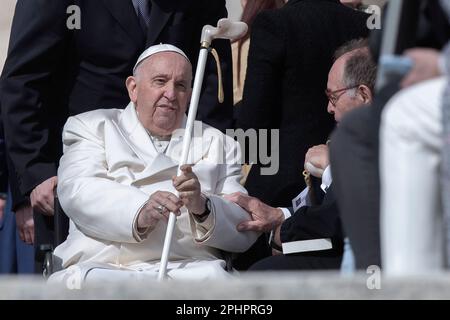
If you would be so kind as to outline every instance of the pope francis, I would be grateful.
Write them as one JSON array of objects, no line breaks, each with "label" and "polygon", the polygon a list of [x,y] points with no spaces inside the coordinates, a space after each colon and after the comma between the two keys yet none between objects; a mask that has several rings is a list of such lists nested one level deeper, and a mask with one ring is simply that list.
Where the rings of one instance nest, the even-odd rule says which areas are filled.
[{"label": "pope francis", "polygon": [[253,232],[237,232],[236,225],[251,218],[242,208],[224,199],[222,195],[245,190],[239,183],[241,170],[239,145],[216,129],[197,121],[189,153],[189,164],[182,167],[182,175],[176,176],[178,163],[181,155],[187,105],[191,95],[192,67],[186,55],[177,47],[162,44],[148,48],[138,59],[133,74],[125,82],[131,101],[125,109],[101,109],[70,117],[65,125],[63,133],[64,153],[60,161],[57,192],[61,206],[70,219],[70,229],[68,239],[55,249],[55,255],[62,260],[63,270],[52,275],[51,280],[63,280],[76,269],[85,281],[90,279],[157,278],[169,212],[173,212],[178,216],[171,247],[168,266],[168,277],[176,279],[203,279],[229,276],[224,267],[221,251],[242,252],[248,249],[259,236]]}]

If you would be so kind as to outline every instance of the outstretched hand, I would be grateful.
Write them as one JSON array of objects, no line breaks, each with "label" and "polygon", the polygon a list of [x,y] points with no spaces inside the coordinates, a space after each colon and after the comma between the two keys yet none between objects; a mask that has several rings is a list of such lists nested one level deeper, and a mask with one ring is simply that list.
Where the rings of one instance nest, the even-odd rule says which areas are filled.
[{"label": "outstretched hand", "polygon": [[283,223],[284,219],[284,215],[281,209],[270,207],[258,199],[239,192],[228,195],[225,195],[224,198],[237,204],[250,214],[251,220],[241,222],[237,227],[238,231],[247,231],[270,232]]}]

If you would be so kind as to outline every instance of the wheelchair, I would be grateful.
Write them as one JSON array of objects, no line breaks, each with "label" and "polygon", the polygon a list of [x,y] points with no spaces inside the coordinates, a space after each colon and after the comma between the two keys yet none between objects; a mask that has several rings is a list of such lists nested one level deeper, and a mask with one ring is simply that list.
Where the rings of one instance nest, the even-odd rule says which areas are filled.
[{"label": "wheelchair", "polygon": [[69,231],[69,224],[70,220],[61,207],[57,196],[55,196],[54,205],[53,228],[53,240],[54,241],[50,242],[48,237],[43,243],[37,243],[37,253],[36,251],[37,260],[43,260],[42,269],[42,274],[44,278],[48,278],[51,274],[58,271],[62,269],[62,260],[54,255],[53,254],[54,249],[60,244],[65,241],[68,235]]},{"label": "wheelchair", "polygon": [[[55,195],[54,206],[54,210],[53,225],[54,229],[52,242],[46,241],[37,244],[38,249],[36,255],[43,261],[42,268],[42,274],[44,278],[48,278],[52,274],[63,269],[62,266],[62,260],[53,254],[54,249],[60,244],[66,240],[69,232],[69,224],[70,220],[61,207],[58,197]],[[220,250],[224,260],[225,260],[226,264],[225,270],[229,272],[233,271],[233,260],[236,254]]]}]

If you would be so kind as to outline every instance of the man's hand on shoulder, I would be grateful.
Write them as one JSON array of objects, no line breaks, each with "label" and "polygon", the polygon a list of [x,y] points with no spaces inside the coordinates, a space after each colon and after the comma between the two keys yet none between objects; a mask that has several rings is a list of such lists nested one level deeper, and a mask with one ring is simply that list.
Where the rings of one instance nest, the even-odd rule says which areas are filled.
[{"label": "man's hand on shoulder", "polygon": [[57,176],[53,176],[43,182],[33,189],[30,195],[30,199],[32,208],[38,212],[48,216],[54,215],[54,192],[57,185]]}]

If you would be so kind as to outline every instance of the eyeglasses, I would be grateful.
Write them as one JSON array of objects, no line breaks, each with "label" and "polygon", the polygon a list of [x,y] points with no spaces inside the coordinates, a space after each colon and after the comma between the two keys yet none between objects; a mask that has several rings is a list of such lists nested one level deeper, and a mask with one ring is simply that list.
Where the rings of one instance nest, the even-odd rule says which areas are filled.
[{"label": "eyeglasses", "polygon": [[[335,107],[337,102],[344,93],[348,90],[353,89],[359,87],[359,83],[358,85],[353,86],[340,89],[333,91],[326,89],[325,92],[326,95],[331,104]],[[340,92],[342,93],[336,96],[337,92],[338,93]]]}]

